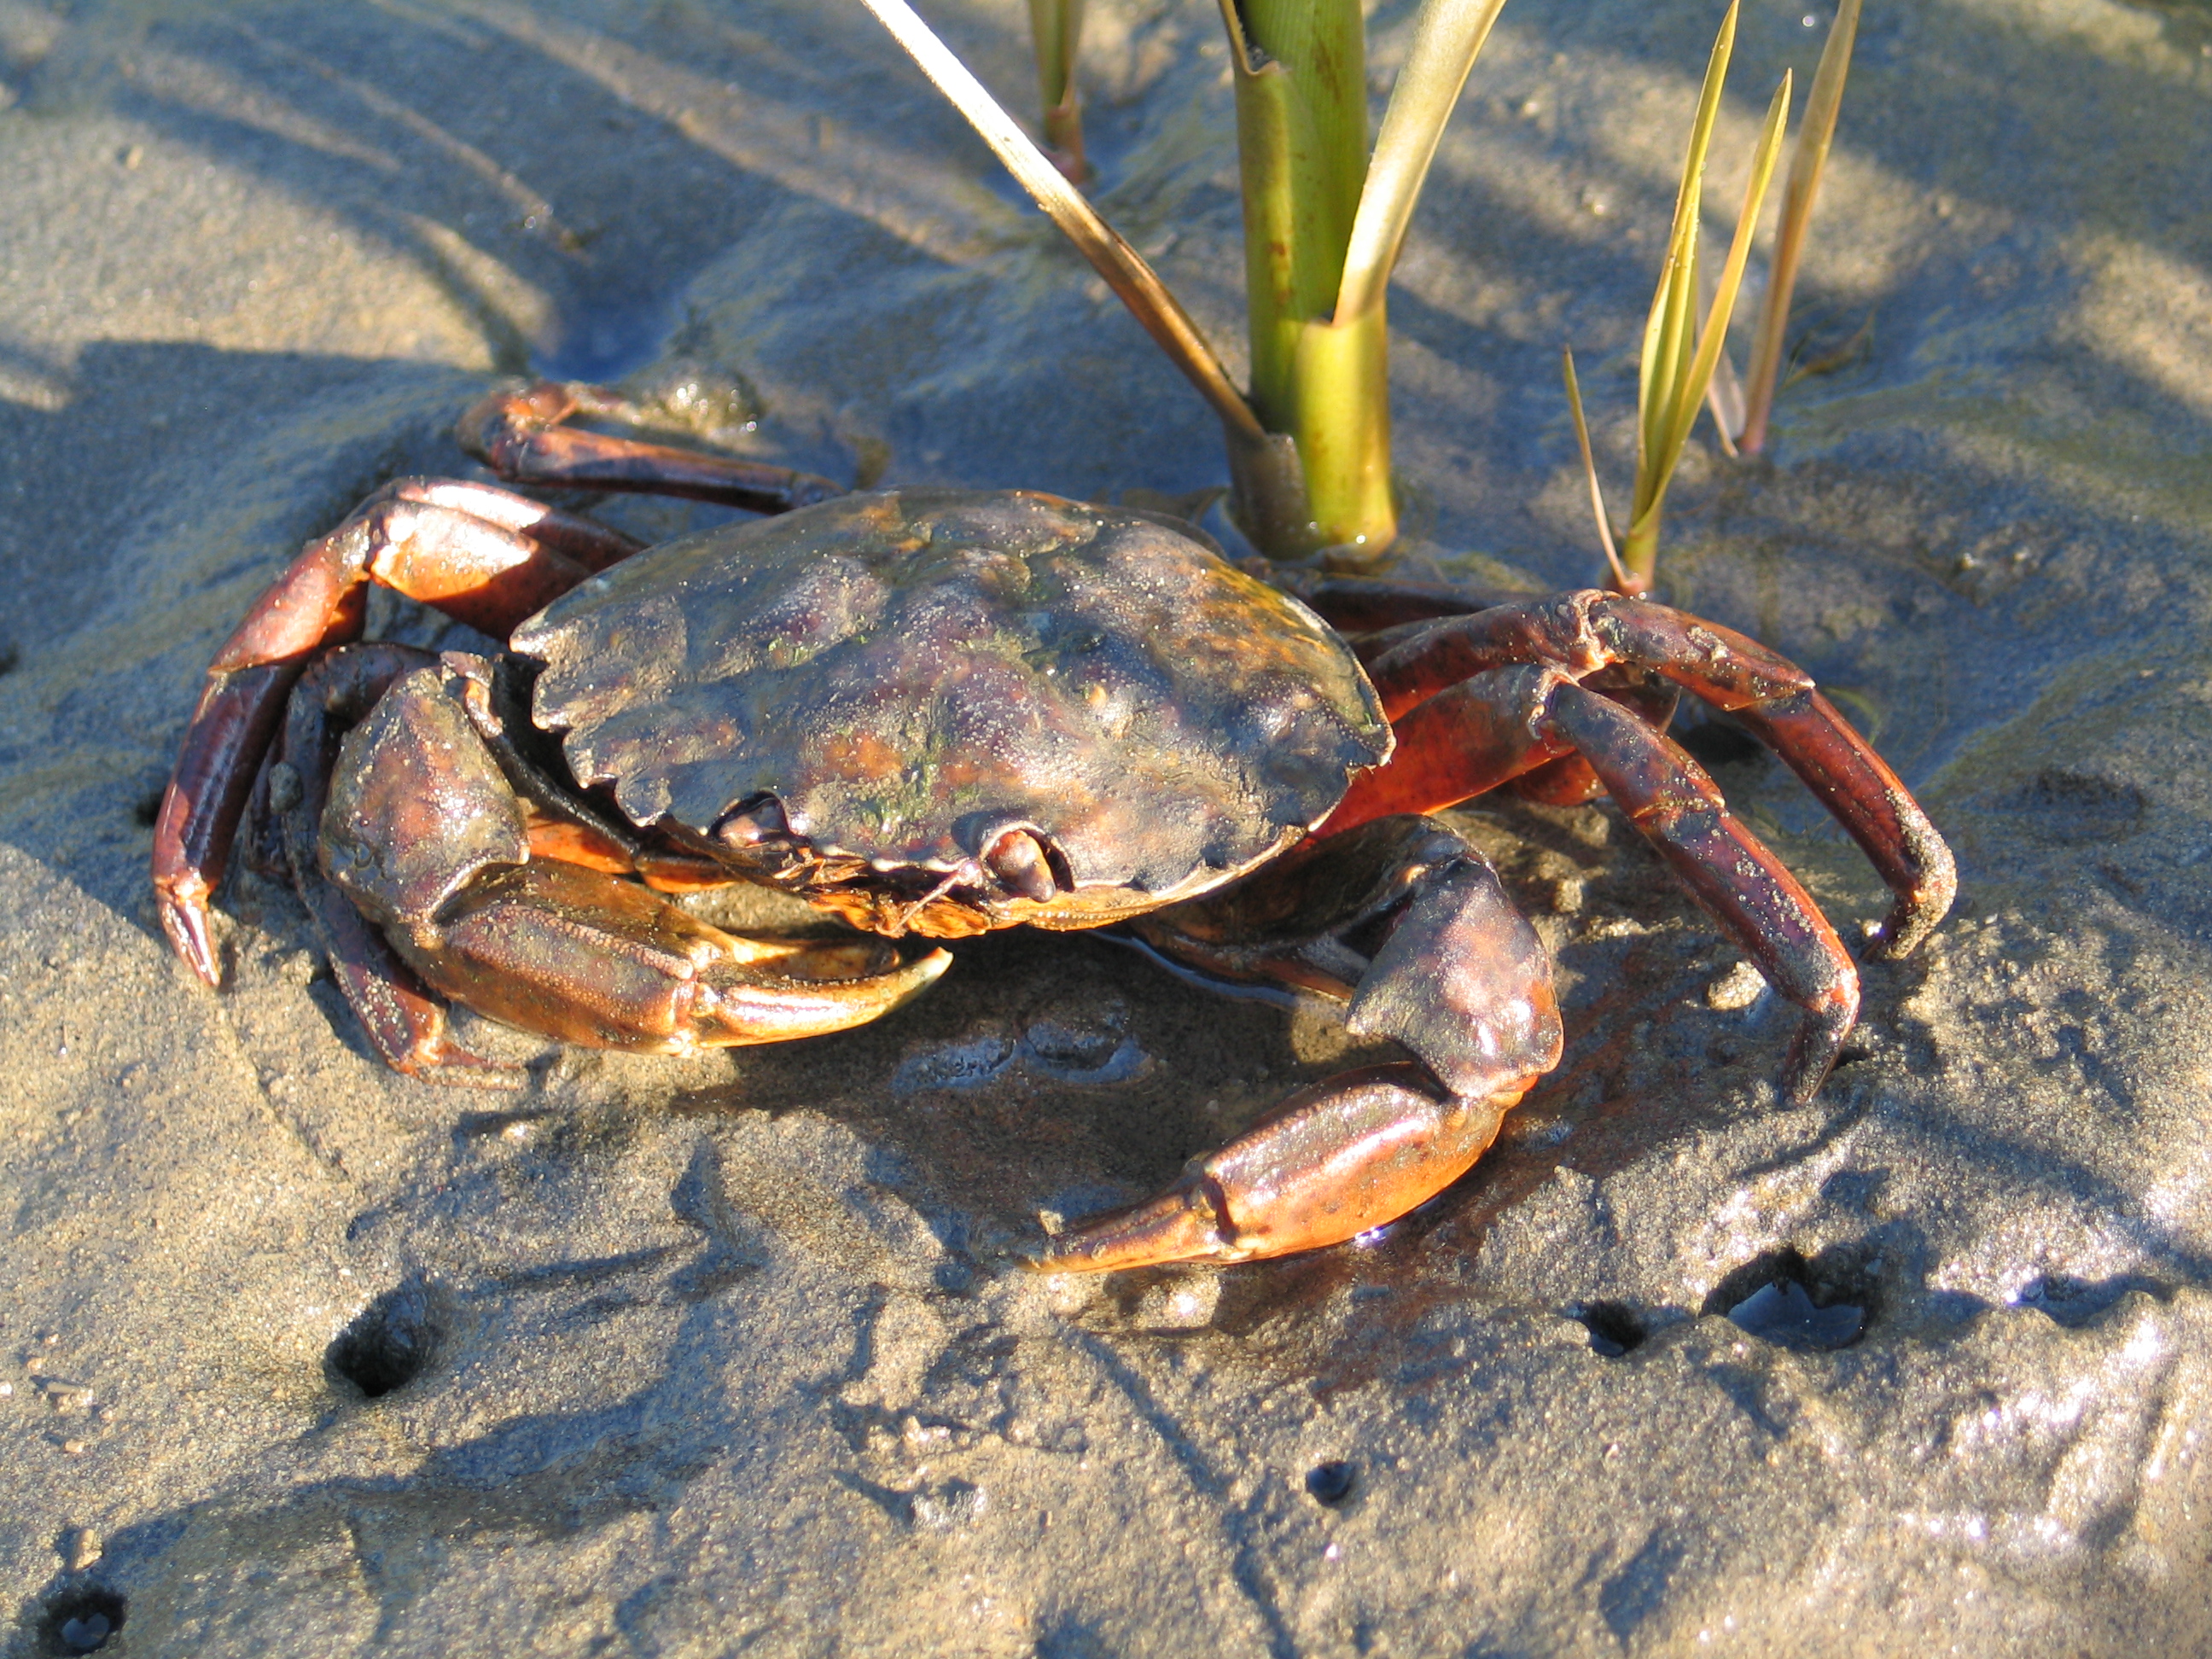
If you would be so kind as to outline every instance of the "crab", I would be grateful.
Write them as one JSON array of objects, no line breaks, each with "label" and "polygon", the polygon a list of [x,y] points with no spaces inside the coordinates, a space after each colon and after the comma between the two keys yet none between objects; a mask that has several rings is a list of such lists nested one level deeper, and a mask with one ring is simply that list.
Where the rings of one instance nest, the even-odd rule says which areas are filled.
[{"label": "crab", "polygon": [[[725,502],[766,514],[653,546],[494,483],[412,477],[386,486],[281,574],[216,657],[157,819],[152,874],[166,933],[203,981],[220,980],[207,906],[257,786],[341,990],[380,1055],[403,1073],[493,1086],[522,1080],[448,1036],[448,1003],[566,1043],[673,1054],[821,1035],[878,1018],[926,990],[951,960],[933,941],[1003,927],[1108,928],[1186,975],[1227,988],[1286,987],[1340,1001],[1352,1034],[1394,1042],[1405,1056],[1302,1087],[1148,1200],[1059,1231],[1032,1265],[1070,1272],[1270,1257],[1347,1241],[1407,1213],[1468,1170],[1563,1048],[1548,957],[1489,864],[1434,811],[1507,784],[1559,801],[1608,793],[1778,993],[1803,1011],[1780,1080],[1788,1100],[1811,1098],[1857,1016],[1856,968],[1821,910],[1663,730],[1680,690],[1726,712],[1787,762],[1863,848],[1895,897],[1868,948],[1883,957],[1912,951],[1948,911],[1955,877],[1945,843],[1890,769],[1796,667],[1741,635],[1654,603],[1594,590],[1490,605],[1449,589],[1373,579],[1304,579],[1303,601],[1175,519],[1024,491],[845,493],[824,479],[566,424],[635,412],[605,389],[546,382],[500,387],[461,418],[461,445],[513,484],[649,491]],[[741,881],[782,890],[854,925],[830,936],[745,937],[708,925],[677,897]],[[495,655],[361,641],[368,584],[392,587],[507,642]]]}]

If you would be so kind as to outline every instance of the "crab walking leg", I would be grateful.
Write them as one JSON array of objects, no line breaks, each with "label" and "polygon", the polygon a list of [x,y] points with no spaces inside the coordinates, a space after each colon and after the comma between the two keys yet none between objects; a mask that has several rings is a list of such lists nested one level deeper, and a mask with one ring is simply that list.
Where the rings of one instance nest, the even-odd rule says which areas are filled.
[{"label": "crab walking leg", "polygon": [[708,501],[767,514],[782,513],[846,493],[828,478],[781,467],[565,428],[561,424],[577,414],[627,419],[637,412],[632,403],[610,390],[578,383],[513,383],[482,399],[462,415],[454,433],[461,447],[511,483],[653,494]]},{"label": "crab walking leg", "polygon": [[316,654],[361,636],[368,583],[379,581],[499,636],[589,574],[635,551],[639,544],[611,530],[489,485],[412,477],[393,483],[370,497],[337,531],[312,541],[265,592],[216,654],[185,735],[155,825],[151,872],[162,927],[179,955],[210,986],[220,978],[206,915],[208,897],[221,878],[248,793],[295,683]]},{"label": "crab walking leg", "polygon": [[446,1008],[397,957],[380,932],[322,876],[319,866],[317,832],[340,738],[399,677],[436,660],[430,653],[392,643],[339,647],[309,666],[291,700],[277,757],[286,771],[276,795],[283,839],[295,886],[324,947],[336,981],[380,1058],[402,1073],[483,1087],[518,1087],[527,1079],[523,1069],[491,1063],[452,1042],[447,1036]]},{"label": "crab walking leg", "polygon": [[748,939],[711,927],[637,883],[578,865],[532,857],[527,815],[479,726],[495,719],[487,695],[490,665],[453,653],[395,681],[342,744],[318,830],[319,865],[332,884],[381,929],[396,955],[435,993],[506,1023],[572,1044],[660,1053],[781,1041],[849,1028],[882,1016],[927,987],[951,961],[941,949],[910,957],[885,939]]},{"label": "crab walking leg", "polygon": [[1581,755],[1673,870],[1680,884],[1752,958],[1778,993],[1807,1012],[1784,1067],[1784,1097],[1801,1103],[1815,1094],[1857,1014],[1856,969],[1816,904],[1788,870],[1729,813],[1719,789],[1687,754],[1616,703],[1548,668],[1522,666],[1481,672],[1420,705],[1397,724],[1401,746],[1389,764],[1359,779],[1322,830],[1336,834],[1383,814],[1445,806],[1570,750]]},{"label": "crab walking leg", "polygon": [[1804,1104],[1818,1091],[1857,1016],[1859,991],[1856,969],[1832,927],[1794,876],[1729,813],[1719,789],[1685,752],[1615,705],[1571,683],[1559,687],[1551,699],[1551,723],[1589,760],[1611,793],[1669,864],[1679,881],[1750,957],[1778,993],[1806,1012],[1783,1067],[1780,1091],[1791,1104]]},{"label": "crab walking leg", "polygon": [[1656,604],[1590,589],[1450,619],[1401,635],[1367,665],[1392,720],[1474,673],[1512,664],[1549,664],[1578,680],[1613,664],[1649,669],[1741,720],[1792,769],[1856,842],[1896,897],[1879,930],[1873,954],[1889,958],[1909,953],[1942,921],[1956,893],[1955,866],[1947,846],[1901,781],[1796,666],[1765,647],[1734,631]]},{"label": "crab walking leg", "polygon": [[[1381,897],[1389,931],[1359,977],[1346,1024],[1354,1035],[1391,1037],[1419,1059],[1345,1073],[1296,1093],[1222,1149],[1193,1161],[1179,1180],[1146,1203],[1085,1223],[1053,1240],[1031,1264],[1046,1272],[1093,1272],[1183,1261],[1229,1262],[1284,1255],[1342,1242],[1404,1215],[1464,1173],[1493,1142],[1504,1114],[1559,1059],[1563,1035],[1545,951],[1487,865],[1442,825],[1414,818],[1363,829],[1349,854],[1381,864],[1383,890],[1368,893],[1347,883],[1329,934],[1363,935]],[[1182,943],[1157,929],[1146,929],[1147,940],[1186,958],[1229,966],[1235,954],[1196,936],[1209,918],[1201,900],[1199,924]],[[1283,886],[1343,879],[1326,842],[1319,856],[1290,872]],[[1286,941],[1262,948],[1253,961],[1286,963],[1297,954]],[[1276,966],[1271,976],[1313,980]],[[1234,897],[1217,915],[1240,908]]]}]

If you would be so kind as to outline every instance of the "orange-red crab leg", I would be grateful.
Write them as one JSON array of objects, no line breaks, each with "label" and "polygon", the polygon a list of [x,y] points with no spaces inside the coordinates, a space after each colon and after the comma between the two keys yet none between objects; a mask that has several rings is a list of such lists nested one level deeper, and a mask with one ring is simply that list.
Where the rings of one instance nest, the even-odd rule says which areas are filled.
[{"label": "orange-red crab leg", "polygon": [[291,702],[277,756],[292,770],[276,801],[285,851],[295,887],[325,951],[335,981],[380,1058],[402,1073],[486,1087],[515,1087],[526,1080],[522,1070],[487,1061],[449,1040],[444,1006],[396,956],[380,932],[322,877],[317,863],[317,831],[339,738],[401,676],[436,660],[431,653],[393,642],[341,647],[316,659],[302,677]]},{"label": "orange-red crab leg", "polygon": [[[645,887],[604,871],[533,855],[526,807],[489,744],[500,733],[489,695],[491,664],[452,653],[383,686],[332,776],[303,769],[337,752],[332,728],[356,710],[320,698],[294,698],[286,752],[303,757],[296,801],[287,820],[287,842],[298,879],[328,896],[314,914],[380,923],[390,952],[362,951],[362,974],[340,981],[374,1037],[386,998],[419,980],[438,994],[519,1028],[581,1046],[681,1054],[707,1047],[766,1043],[839,1030],[878,1018],[927,988],[951,961],[941,949],[914,956],[880,939],[757,939],[728,933],[701,921]],[[393,1057],[394,1065],[446,1081],[489,1082],[481,1068],[454,1074],[455,1052]]]},{"label": "orange-red crab leg", "polygon": [[[1316,843],[1225,895],[1156,913],[1134,927],[1148,945],[1212,974],[1298,984],[1351,1000],[1346,1027],[1356,1035],[1393,1038],[1419,1060],[1344,1073],[1296,1093],[1220,1150],[1199,1158],[1166,1191],[1132,1209],[1087,1221],[1052,1240],[1033,1263],[1045,1271],[1098,1271],[1182,1261],[1235,1261],[1284,1255],[1340,1243],[1401,1217],[1463,1174],[1493,1141],[1502,1116],[1560,1058],[1562,1033],[1547,954],[1486,863],[1442,823],[1410,817],[1369,826],[1335,842]],[[1370,938],[1378,922],[1388,931],[1365,962],[1352,942]]]},{"label": "orange-red crab leg", "polygon": [[452,481],[405,478],[376,492],[335,532],[311,542],[262,596],[217,653],[185,738],[155,826],[152,873],[162,927],[179,954],[210,986],[220,977],[207,922],[207,897],[220,879],[246,800],[292,687],[314,655],[361,635],[367,583],[377,580],[499,636],[586,575],[635,551],[640,544],[615,531],[491,486]]},{"label": "orange-red crab leg", "polygon": [[1781,995],[1807,1011],[1782,1079],[1785,1097],[1800,1103],[1816,1092],[1857,1014],[1856,969],[1814,902],[1779,860],[1729,813],[1718,787],[1685,751],[1617,704],[1548,667],[1517,666],[1480,672],[1422,703],[1396,723],[1401,748],[1388,766],[1362,776],[1321,832],[1333,835],[1382,815],[1457,802],[1565,752],[1579,752],[1668,863],[1680,883],[1751,957]]},{"label": "orange-red crab leg", "polygon": [[465,411],[454,430],[460,447],[509,482],[611,491],[635,491],[713,501],[764,513],[780,513],[842,495],[844,489],[828,478],[769,465],[565,428],[561,423],[578,415],[632,420],[639,412],[633,404],[609,389],[574,382],[509,383]]},{"label": "orange-red crab leg", "polygon": [[[1860,846],[1897,897],[1878,934],[1874,954],[1889,958],[1910,952],[1942,921],[1956,893],[1955,866],[1948,848],[1903,784],[1798,667],[1760,644],[1725,628],[1652,603],[1590,589],[1447,619],[1399,640],[1369,662],[1370,672],[1392,720],[1472,674],[1510,664],[1547,664],[1578,680],[1614,664],[1654,671],[1701,700],[1735,715],[1795,771]],[[1445,803],[1443,797],[1416,794],[1399,805],[1376,805],[1375,811],[1425,810]],[[1371,814],[1346,805],[1338,818],[1347,823]]]},{"label": "orange-red crab leg", "polygon": [[1405,1215],[1468,1170],[1493,1141],[1504,1115],[1534,1079],[1478,1100],[1452,1096],[1416,1063],[1399,1062],[1344,1073],[1291,1096],[1272,1114],[1219,1151],[1199,1159],[1170,1188],[1139,1205],[1085,1222],[1052,1240],[1028,1265],[1044,1272],[1100,1272],[1192,1261],[1226,1263],[1287,1255],[1343,1242]]}]

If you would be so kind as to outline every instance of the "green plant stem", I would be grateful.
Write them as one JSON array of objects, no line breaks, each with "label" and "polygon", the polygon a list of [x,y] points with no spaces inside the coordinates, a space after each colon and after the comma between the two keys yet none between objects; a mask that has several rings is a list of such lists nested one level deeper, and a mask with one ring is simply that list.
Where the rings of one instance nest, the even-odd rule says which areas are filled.
[{"label": "green plant stem", "polygon": [[1084,0],[1029,0],[1033,40],[1038,70],[1045,142],[1056,163],[1072,181],[1081,185],[1092,175],[1085,154],[1079,102],[1074,80],[1084,12]]},{"label": "green plant stem", "polygon": [[1237,509],[1250,532],[1299,525],[1292,542],[1262,542],[1265,551],[1280,556],[1329,546],[1358,550],[1353,558],[1380,556],[1397,531],[1389,472],[1386,322],[1380,303],[1339,325],[1335,307],[1368,162],[1364,20],[1357,0],[1221,0],[1233,51],[1244,210],[1252,404],[1264,427],[1294,441],[1304,485],[1303,508],[1239,500]]}]

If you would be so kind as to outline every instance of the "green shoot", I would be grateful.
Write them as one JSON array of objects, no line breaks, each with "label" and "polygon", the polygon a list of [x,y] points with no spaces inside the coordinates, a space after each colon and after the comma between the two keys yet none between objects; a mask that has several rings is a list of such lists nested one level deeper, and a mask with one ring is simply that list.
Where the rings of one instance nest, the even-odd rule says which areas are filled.
[{"label": "green shoot", "polygon": [[1745,453],[1759,453],[1765,445],[1773,398],[1777,392],[1791,298],[1815,198],[1832,140],[1860,15],[1861,0],[1841,0],[1814,78],[1804,118],[1785,184],[1780,226],[1747,380],[1748,390],[1737,443]]},{"label": "green shoot", "polygon": [[[1330,325],[1368,161],[1364,24],[1357,0],[1222,0],[1221,15],[1231,44],[1243,210],[1252,405],[1268,430],[1291,436],[1301,465],[1304,503],[1267,516],[1304,520],[1287,551],[1338,544],[1380,550],[1395,538],[1395,517],[1389,482],[1385,337],[1380,326],[1338,330]],[[1238,501],[1239,513],[1249,516],[1255,503]]]},{"label": "green shoot", "polygon": [[[1282,554],[1328,547],[1338,562],[1370,562],[1389,550],[1397,532],[1390,475],[1385,293],[1413,207],[1449,115],[1504,0],[1425,0],[1371,157],[1366,154],[1363,24],[1358,0],[1220,0],[1235,67],[1244,204],[1254,406],[1270,430],[1292,437],[1304,490],[1303,536],[1269,549]],[[1294,515],[1279,508],[1261,515],[1281,522]]]},{"label": "green shoot", "polygon": [[1033,42],[1038,70],[1046,151],[1066,178],[1079,186],[1093,176],[1085,155],[1080,109],[1074,78],[1084,11],[1084,0],[1029,0]]},{"label": "green shoot", "polygon": [[[1221,0],[1235,58],[1245,214],[1253,392],[1238,394],[1176,301],[902,0],[863,0],[1102,275],[1221,417],[1228,441],[1234,514],[1257,546],[1274,557],[1329,550],[1339,562],[1369,562],[1386,552],[1397,533],[1390,481],[1385,289],[1444,125],[1504,0],[1425,0],[1370,163],[1367,155],[1364,29],[1359,0]],[[1053,21],[1072,59],[1073,4],[1032,0],[1042,64]],[[1066,84],[1046,79],[1048,101]]]},{"label": "green shoot", "polygon": [[1571,349],[1564,350],[1562,356],[1563,373],[1571,415],[1590,495],[1593,512],[1600,542],[1612,571],[1617,591],[1631,592],[1630,581],[1619,556],[1594,459],[1584,410]]},{"label": "green shoot", "polygon": [[1771,104],[1754,158],[1746,198],[1711,304],[1701,327],[1698,319],[1698,245],[1704,173],[1735,31],[1739,0],[1732,0],[1709,61],[1680,185],[1668,248],[1644,334],[1639,383],[1638,463],[1631,517],[1622,550],[1627,592],[1648,591],[1656,569],[1658,537],[1665,495],[1713,377],[1749,254],[1751,240],[1779,149],[1792,87],[1787,74]]}]

